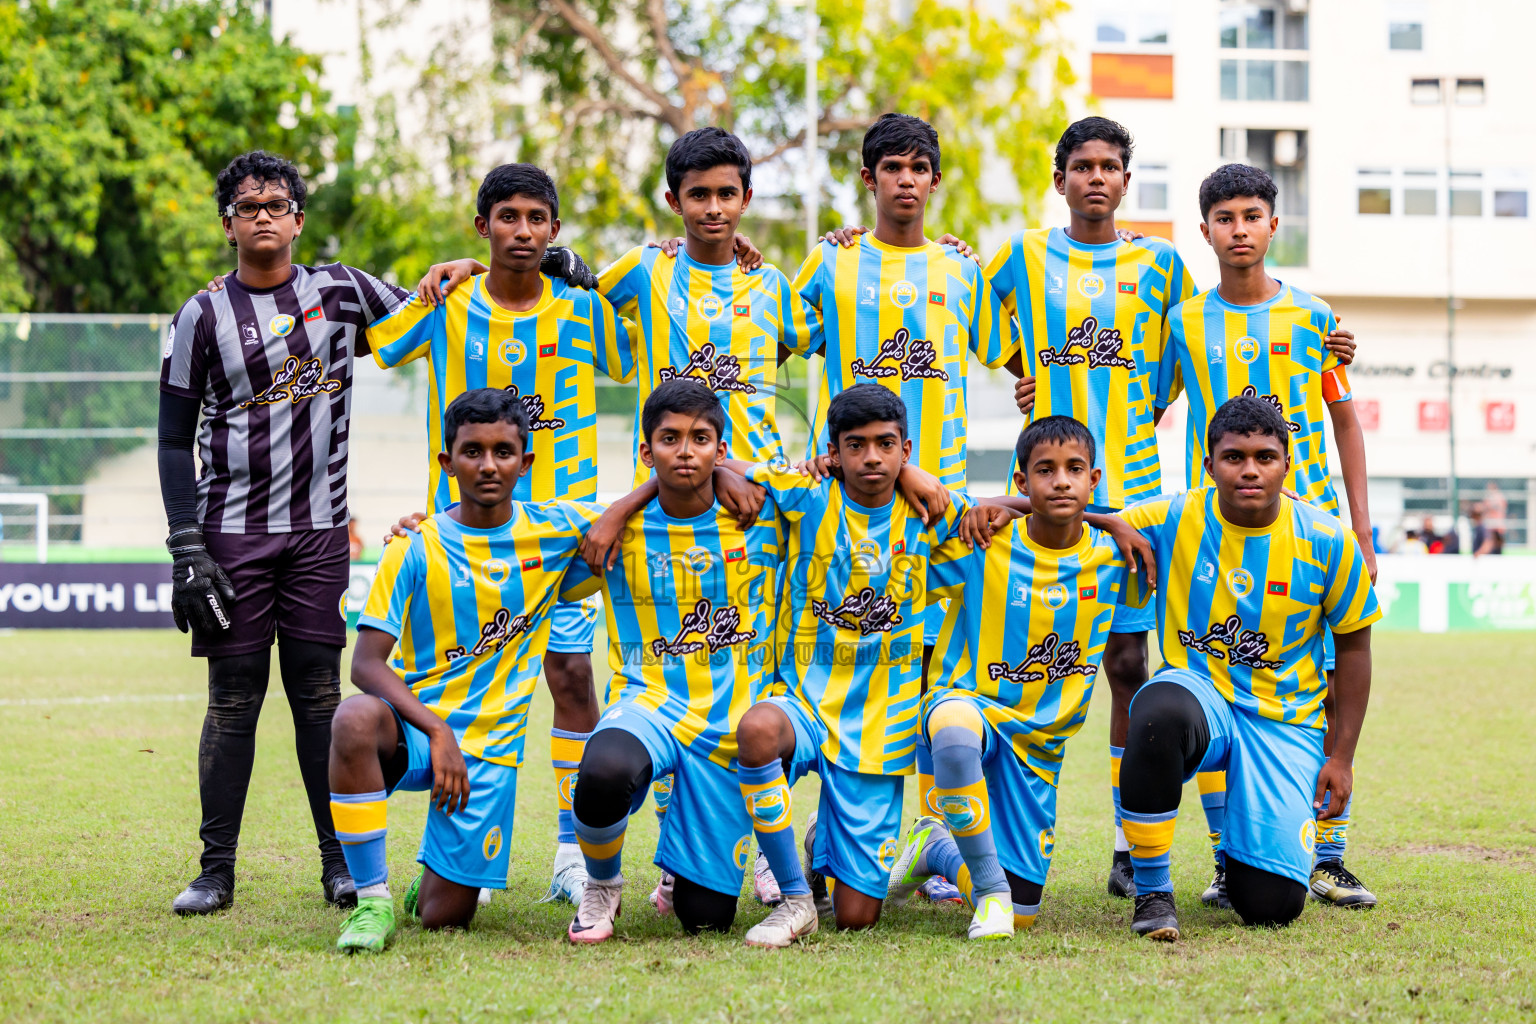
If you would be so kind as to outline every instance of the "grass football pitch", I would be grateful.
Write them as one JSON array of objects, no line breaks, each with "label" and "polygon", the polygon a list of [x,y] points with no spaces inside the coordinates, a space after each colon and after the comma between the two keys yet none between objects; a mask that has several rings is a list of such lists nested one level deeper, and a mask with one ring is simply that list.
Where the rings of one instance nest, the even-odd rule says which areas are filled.
[{"label": "grass football pitch", "polygon": [[[1203,820],[1193,785],[1186,791],[1173,868],[1184,938],[1172,946],[1139,940],[1128,931],[1130,905],[1103,892],[1111,841],[1106,734],[1107,691],[1101,687],[1087,725],[1067,749],[1053,871],[1037,926],[1008,943],[967,944],[965,910],[911,905],[862,935],[823,931],[801,947],[775,953],[742,947],[741,932],[766,913],[745,896],[733,934],[692,939],[648,908],[656,825],[648,807],[633,820],[626,852],[628,883],[617,939],[597,948],[572,949],[563,939],[570,908],[536,904],[548,881],[555,813],[546,739],[550,704],[540,689],[519,788],[510,885],[465,933],[427,934],[408,922],[383,956],[343,958],[332,948],[342,916],[322,903],[313,837],[291,747],[291,721],[274,672],[243,834],[235,908],[211,919],[176,919],[168,902],[197,871],[196,755],[206,678],[179,633],[35,632],[0,634],[0,1020],[13,1021],[811,1021],[1244,1020],[1305,1021],[1536,1021],[1536,687],[1536,634],[1377,635],[1372,706],[1359,754],[1350,865],[1382,899],[1373,912],[1344,912],[1314,904],[1283,932],[1243,929],[1231,913],[1203,910],[1196,898],[1210,876]],[[397,904],[412,875],[426,797],[406,793],[390,802],[390,861]],[[814,777],[795,790],[798,821],[814,807]]]}]

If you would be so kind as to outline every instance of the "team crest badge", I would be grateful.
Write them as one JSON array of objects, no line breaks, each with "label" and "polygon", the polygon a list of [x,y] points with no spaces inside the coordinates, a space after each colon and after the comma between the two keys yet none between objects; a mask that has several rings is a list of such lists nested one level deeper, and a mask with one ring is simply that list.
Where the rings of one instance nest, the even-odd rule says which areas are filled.
[{"label": "team crest badge", "polygon": [[983,810],[980,802],[976,797],[962,793],[949,793],[938,796],[935,801],[942,816],[951,832],[962,832],[975,826],[983,818]]},{"label": "team crest badge", "polygon": [[723,301],[717,296],[713,294],[706,294],[698,298],[695,303],[695,309],[699,316],[707,321],[713,321],[722,315],[725,307]]},{"label": "team crest badge", "polygon": [[340,616],[344,621],[347,617],[347,599],[348,595],[344,591],[339,600],[339,606],[338,608]]},{"label": "team crest badge", "polygon": [[687,549],[683,554],[683,566],[693,575],[702,576],[711,569],[713,562],[713,557],[710,551],[704,547],[697,546]]},{"label": "team crest badge", "polygon": [[741,837],[735,845],[733,853],[733,858],[739,869],[745,870],[749,861],[752,845],[752,837],[750,833]]},{"label": "team crest badge", "polygon": [[1041,601],[1051,610],[1058,610],[1066,604],[1069,598],[1069,592],[1067,587],[1059,583],[1053,583],[1041,589],[1040,594]]},{"label": "team crest badge", "polygon": [[1252,364],[1258,357],[1260,350],[1260,346],[1257,340],[1251,337],[1245,336],[1234,342],[1234,355],[1242,362],[1246,364]]},{"label": "team crest badge", "polygon": [[502,362],[508,365],[518,365],[524,360],[527,354],[527,349],[521,342],[514,338],[508,338],[501,342],[498,351],[498,356]]},{"label": "team crest badge", "polygon": [[163,358],[169,358],[172,354],[174,348],[175,336],[175,329],[174,324],[167,328],[163,350]]},{"label": "team crest badge", "polygon": [[1052,856],[1054,849],[1054,830],[1051,828],[1047,828],[1040,831],[1038,835],[1038,847],[1041,855],[1048,858]]},{"label": "team crest badge", "polygon": [[852,564],[861,571],[869,573],[876,573],[881,569],[883,552],[879,543],[866,537],[854,543],[852,553]]},{"label": "team crest badge", "polygon": [[1226,583],[1229,590],[1234,596],[1240,599],[1245,597],[1252,591],[1254,584],[1254,579],[1251,573],[1241,568],[1234,568],[1226,574]]},{"label": "team crest badge", "polygon": [[486,582],[494,586],[499,586],[505,582],[510,575],[510,566],[506,561],[499,559],[488,559],[482,566],[482,574]]},{"label": "team crest badge", "polygon": [[565,776],[559,783],[559,788],[560,798],[562,802],[568,804],[573,801],[578,776],[579,772],[573,771]]},{"label": "team crest badge", "polygon": [[495,859],[502,846],[502,834],[499,826],[493,826],[484,838],[482,849],[485,859],[489,861]]},{"label": "team crest badge", "polygon": [[582,600],[579,605],[580,613],[583,619],[588,622],[595,622],[597,618],[600,607],[600,601],[596,594]]},{"label": "team crest badge", "polygon": [[1309,817],[1303,823],[1300,830],[1299,837],[1303,851],[1310,857],[1314,854],[1317,838],[1317,822]]},{"label": "team crest badge", "polygon": [[887,871],[893,868],[900,851],[900,848],[895,838],[888,838],[883,840],[878,850],[877,857],[883,869]]},{"label": "team crest badge", "polygon": [[766,790],[752,793],[747,798],[747,810],[756,825],[768,828],[778,825],[786,819],[790,812],[789,792],[786,786],[780,785]]},{"label": "team crest badge", "polygon": [[899,308],[909,308],[917,301],[919,292],[915,284],[906,280],[899,280],[892,285],[889,292],[890,301]]},{"label": "team crest badge", "polygon": [[292,331],[295,324],[295,318],[288,314],[276,314],[269,322],[269,330],[275,337],[285,337]]},{"label": "team crest badge", "polygon": [[1077,286],[1080,294],[1089,299],[1096,299],[1105,292],[1105,280],[1096,273],[1091,272],[1080,277]]}]

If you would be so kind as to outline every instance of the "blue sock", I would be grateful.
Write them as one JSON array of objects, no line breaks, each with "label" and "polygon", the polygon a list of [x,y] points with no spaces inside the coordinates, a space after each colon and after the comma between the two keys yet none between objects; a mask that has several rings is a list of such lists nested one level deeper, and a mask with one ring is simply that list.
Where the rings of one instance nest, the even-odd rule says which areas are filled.
[{"label": "blue sock", "polygon": [[386,886],[388,874],[386,841],[387,831],[387,794],[383,791],[357,794],[330,793],[330,802],[333,824],[350,874],[361,895],[381,895],[385,893],[363,893],[363,889]]},{"label": "blue sock", "polygon": [[1353,793],[1342,815],[1336,818],[1317,822],[1317,840],[1315,850],[1315,863],[1327,860],[1343,860],[1347,846],[1347,831],[1349,824]]},{"label": "blue sock", "polygon": [[[1009,886],[998,858],[991,825],[988,793],[982,771],[982,737],[968,723],[938,727],[932,738],[936,799],[970,875],[973,906],[983,895],[1009,891]],[[932,721],[941,721],[949,703],[957,706],[957,721],[979,720],[980,716],[970,706],[958,712],[959,702],[947,702],[934,713]]]},{"label": "blue sock", "polygon": [[951,835],[944,829],[936,829],[935,833],[930,839],[916,868],[918,874],[941,876],[958,887],[961,880],[961,870],[964,866],[964,859],[960,849]]},{"label": "blue sock", "polygon": [[1170,853],[1178,812],[1176,808],[1166,812],[1140,813],[1121,810],[1123,827],[1131,846],[1130,854],[1137,895],[1155,892],[1172,892],[1170,869]]},{"label": "blue sock", "polygon": [[919,735],[916,750],[916,774],[920,809],[920,813],[942,819],[942,815],[935,804],[934,785],[934,769],[932,753],[925,736]]},{"label": "blue sock", "polygon": [[1129,850],[1129,844],[1124,834],[1123,827],[1119,780],[1124,748],[1112,744],[1110,748],[1111,768],[1111,789],[1115,831],[1114,849],[1117,853]]},{"label": "blue sock", "polygon": [[579,765],[590,733],[569,731],[551,728],[551,757],[557,789],[557,842],[561,844],[576,844],[572,806],[572,801],[577,781]]},{"label": "blue sock", "polygon": [[809,895],[811,891],[800,862],[792,820],[790,794],[780,761],[775,760],[765,765],[755,767],[739,766],[737,772],[738,782],[748,813],[752,820],[758,847],[766,858],[782,893],[786,895]]},{"label": "blue sock", "polygon": [[1211,772],[1198,772],[1196,779],[1207,824],[1213,857],[1218,868],[1224,867],[1224,855],[1222,851],[1221,842],[1225,827],[1226,789],[1226,772],[1222,770]]},{"label": "blue sock", "polygon": [[574,830],[583,853],[589,879],[601,883],[610,883],[622,879],[622,852],[628,821],[628,817],[621,817],[619,821],[607,827],[597,828],[586,826],[573,814]]}]

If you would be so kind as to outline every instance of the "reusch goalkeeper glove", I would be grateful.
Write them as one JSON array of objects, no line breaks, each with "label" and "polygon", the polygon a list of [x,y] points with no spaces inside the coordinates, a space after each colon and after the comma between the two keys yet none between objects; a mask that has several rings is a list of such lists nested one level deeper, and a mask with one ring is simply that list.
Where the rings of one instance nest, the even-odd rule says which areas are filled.
[{"label": "reusch goalkeeper glove", "polygon": [[190,626],[199,634],[216,635],[232,628],[232,611],[236,595],[230,580],[217,563],[208,554],[201,529],[184,528],[172,532],[167,541],[167,547],[174,560],[173,569],[172,613],[176,626],[185,634]]},{"label": "reusch goalkeeper glove", "polygon": [[549,245],[541,261],[540,270],[547,275],[564,279],[571,285],[589,290],[595,290],[598,285],[598,280],[578,254],[569,248]]}]

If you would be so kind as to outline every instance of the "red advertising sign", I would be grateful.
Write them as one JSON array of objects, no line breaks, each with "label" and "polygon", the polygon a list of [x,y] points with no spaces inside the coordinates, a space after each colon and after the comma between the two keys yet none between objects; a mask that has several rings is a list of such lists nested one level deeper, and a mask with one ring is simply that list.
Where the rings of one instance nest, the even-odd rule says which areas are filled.
[{"label": "red advertising sign", "polygon": [[1418,404],[1418,429],[1422,432],[1444,432],[1448,430],[1450,417],[1448,401],[1443,400],[1421,400]]},{"label": "red advertising sign", "polygon": [[1379,400],[1371,399],[1355,399],[1357,417],[1363,430],[1373,432],[1379,430],[1380,412],[1380,405]]},{"label": "red advertising sign", "polygon": [[1484,404],[1486,431],[1490,433],[1511,433],[1515,431],[1516,415],[1516,407],[1514,401],[1491,401]]}]

